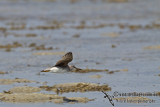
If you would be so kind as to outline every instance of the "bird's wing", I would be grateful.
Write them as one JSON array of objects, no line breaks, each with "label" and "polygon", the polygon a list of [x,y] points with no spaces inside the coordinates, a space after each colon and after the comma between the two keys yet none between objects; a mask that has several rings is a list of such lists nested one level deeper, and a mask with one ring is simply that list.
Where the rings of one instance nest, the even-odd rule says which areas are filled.
[{"label": "bird's wing", "polygon": [[55,65],[56,66],[64,67],[69,65],[67,64],[72,61],[73,58],[72,53],[73,52],[69,52],[67,53],[62,57],[63,58],[58,61],[57,62]]}]

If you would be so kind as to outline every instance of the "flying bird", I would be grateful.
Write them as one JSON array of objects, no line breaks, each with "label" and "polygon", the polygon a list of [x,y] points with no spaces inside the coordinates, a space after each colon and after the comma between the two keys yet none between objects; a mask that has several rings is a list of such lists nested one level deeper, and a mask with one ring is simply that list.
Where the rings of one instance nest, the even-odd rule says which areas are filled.
[{"label": "flying bird", "polygon": [[58,60],[54,66],[43,70],[40,72],[66,72],[80,70],[82,69],[76,67],[73,65],[68,65],[68,63],[70,63],[73,59],[73,57],[72,52],[70,52],[66,53],[59,61]]}]

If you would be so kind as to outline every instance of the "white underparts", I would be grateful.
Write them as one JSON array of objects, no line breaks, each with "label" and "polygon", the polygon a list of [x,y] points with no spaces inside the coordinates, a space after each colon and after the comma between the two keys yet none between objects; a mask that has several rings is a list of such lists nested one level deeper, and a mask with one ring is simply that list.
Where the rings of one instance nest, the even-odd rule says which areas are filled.
[{"label": "white underparts", "polygon": [[56,67],[53,67],[45,69],[45,71],[54,72],[65,72],[69,71],[61,68]]}]

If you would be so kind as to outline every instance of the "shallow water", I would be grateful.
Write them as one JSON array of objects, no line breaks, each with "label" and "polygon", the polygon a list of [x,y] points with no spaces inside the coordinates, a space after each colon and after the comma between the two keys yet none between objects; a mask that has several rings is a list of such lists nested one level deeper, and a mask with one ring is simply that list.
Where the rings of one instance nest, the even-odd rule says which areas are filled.
[{"label": "shallow water", "polygon": [[[41,83],[16,83],[9,85],[0,85],[0,93],[4,90],[8,90],[13,87],[26,85],[31,86],[40,86],[46,81],[49,86],[60,83],[77,82],[88,82],[93,83],[108,84],[112,89],[109,93],[110,96],[116,91],[120,93],[137,92],[158,92],[160,89],[160,76],[157,75],[160,74],[160,47],[158,47],[160,44],[160,27],[154,24],[160,24],[160,0],[128,0],[128,2],[120,3],[103,2],[98,0],[94,2],[92,1],[79,0],[74,3],[66,0],[48,1],[43,1],[31,0],[27,1],[23,0],[8,0],[4,1],[0,1],[0,27],[5,29],[0,29],[0,45],[12,44],[16,41],[23,46],[13,48],[8,52],[5,51],[9,48],[0,48],[0,71],[10,72],[8,74],[0,75],[0,79],[6,79],[23,78],[38,81]],[[112,74],[108,74],[104,72],[90,73],[41,73],[37,75],[40,71],[55,64],[64,53],[72,50],[74,59],[71,63],[81,68],[102,69],[117,70],[128,69],[127,72],[122,71]],[[95,98],[95,100],[87,103],[66,104],[68,103],[61,104],[47,103],[10,103],[0,102],[0,105],[4,107],[17,106],[15,107],[28,106],[40,107],[45,106],[77,106],[81,107],[82,106],[86,107],[91,106],[111,106],[108,100],[103,98],[103,92],[87,92],[85,93],[68,93],[62,94],[62,96],[71,97],[82,97]],[[123,107],[126,106],[134,106],[139,107],[143,106],[152,107],[158,107],[160,103],[160,97],[146,97],[155,100],[155,103],[119,103],[114,100],[115,106]],[[46,49],[38,49],[35,47],[29,47],[30,43],[35,43],[37,47],[43,44]],[[102,77],[98,79],[96,78],[90,78],[90,76],[100,74]],[[36,34],[36,37],[27,37],[26,34]],[[54,48],[49,51],[48,47]],[[146,48],[149,46],[154,46],[156,47]],[[54,25],[54,29],[50,27]],[[134,26],[142,26],[136,28]],[[121,24],[125,27],[120,27]],[[45,53],[45,56],[40,54]],[[152,27],[147,28],[148,25]],[[78,35],[80,36],[73,36]]]}]

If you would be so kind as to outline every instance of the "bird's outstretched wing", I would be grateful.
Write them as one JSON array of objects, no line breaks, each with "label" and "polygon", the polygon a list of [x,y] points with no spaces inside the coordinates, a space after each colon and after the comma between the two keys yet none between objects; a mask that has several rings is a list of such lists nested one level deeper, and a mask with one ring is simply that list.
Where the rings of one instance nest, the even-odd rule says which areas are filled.
[{"label": "bird's outstretched wing", "polygon": [[56,62],[58,63],[54,64],[56,65],[54,66],[65,67],[69,65],[67,64],[73,60],[73,57],[72,52],[69,52],[67,53],[62,57],[63,58]]}]

